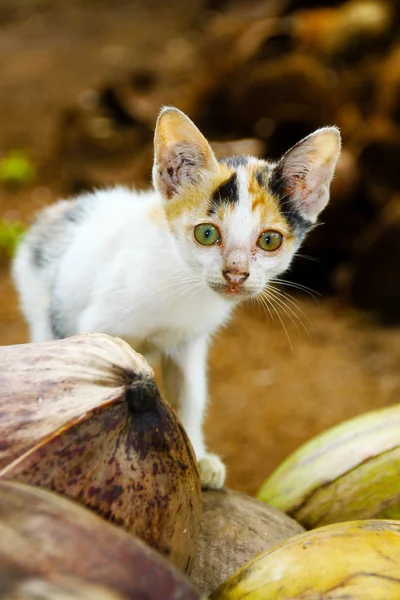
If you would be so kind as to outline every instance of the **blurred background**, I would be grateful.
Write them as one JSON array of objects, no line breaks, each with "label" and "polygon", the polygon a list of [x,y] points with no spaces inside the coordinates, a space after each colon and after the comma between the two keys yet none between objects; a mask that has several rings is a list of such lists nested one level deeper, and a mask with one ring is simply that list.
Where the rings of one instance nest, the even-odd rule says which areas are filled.
[{"label": "blurred background", "polygon": [[283,458],[313,435],[350,416],[400,401],[400,9],[396,0],[301,1],[289,0],[168,0],[0,0],[0,341],[2,345],[27,342],[27,333],[9,276],[10,258],[20,235],[38,209],[59,198],[118,182],[148,188],[152,161],[152,134],[159,107],[171,103],[186,112],[201,128],[219,155],[242,153],[274,158],[319,126],[335,124],[341,128],[344,145],[333,186],[331,203],[323,215],[323,224],[312,233],[285,278],[288,282],[270,315],[253,305],[240,309],[229,327],[215,338],[210,358],[210,406],[206,426],[210,447],[223,456],[228,466],[228,485],[252,493]]}]

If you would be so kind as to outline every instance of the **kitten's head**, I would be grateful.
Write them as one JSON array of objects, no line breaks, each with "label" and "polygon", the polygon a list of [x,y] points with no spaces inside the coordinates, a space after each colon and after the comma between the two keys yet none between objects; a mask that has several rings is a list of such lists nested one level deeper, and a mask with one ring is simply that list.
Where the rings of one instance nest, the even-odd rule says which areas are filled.
[{"label": "kitten's head", "polygon": [[157,122],[155,136],[155,157],[153,169],[153,184],[165,200],[167,217],[184,259],[213,291],[231,299],[241,299],[259,294],[270,280],[286,270],[306,234],[316,222],[318,216],[329,200],[329,187],[340,151],[341,142],[338,128],[332,127],[319,129],[301,141],[286,153],[279,162],[273,163],[251,157],[235,157],[217,160],[208,142],[188,117],[176,108],[164,108]]}]

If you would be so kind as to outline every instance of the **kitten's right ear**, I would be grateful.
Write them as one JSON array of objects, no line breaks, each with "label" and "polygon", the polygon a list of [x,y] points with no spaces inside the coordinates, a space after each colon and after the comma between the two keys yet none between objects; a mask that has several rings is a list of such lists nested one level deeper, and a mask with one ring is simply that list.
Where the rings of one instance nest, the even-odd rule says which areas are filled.
[{"label": "kitten's right ear", "polygon": [[188,182],[196,184],[200,182],[205,173],[217,168],[218,164],[214,154],[208,142],[191,120],[182,112],[175,108],[167,107],[162,110],[158,118],[155,131],[154,148],[153,185],[165,199],[170,199]]}]

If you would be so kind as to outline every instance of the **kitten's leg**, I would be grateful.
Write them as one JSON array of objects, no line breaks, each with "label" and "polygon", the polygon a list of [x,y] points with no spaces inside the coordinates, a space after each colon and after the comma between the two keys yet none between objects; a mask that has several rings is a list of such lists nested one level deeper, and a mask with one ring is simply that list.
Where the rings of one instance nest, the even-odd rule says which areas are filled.
[{"label": "kitten's leg", "polygon": [[225,478],[225,467],[219,457],[206,451],[202,428],[207,395],[206,382],[206,372],[207,340],[203,337],[172,350],[167,356],[163,355],[163,369],[164,381],[169,401],[176,409],[196,453],[202,486],[215,489],[222,488]]}]

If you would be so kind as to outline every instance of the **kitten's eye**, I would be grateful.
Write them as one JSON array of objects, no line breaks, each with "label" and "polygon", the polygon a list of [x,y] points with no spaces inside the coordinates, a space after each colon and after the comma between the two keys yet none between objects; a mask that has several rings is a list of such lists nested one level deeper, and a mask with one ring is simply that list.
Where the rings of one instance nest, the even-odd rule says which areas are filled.
[{"label": "kitten's eye", "polygon": [[277,250],[282,244],[283,240],[283,236],[278,232],[273,230],[269,230],[262,233],[258,240],[258,246],[262,249],[266,251],[271,252]]},{"label": "kitten's eye", "polygon": [[220,233],[218,229],[214,225],[210,224],[199,224],[194,229],[194,236],[198,243],[202,245],[214,245],[220,241]]}]

